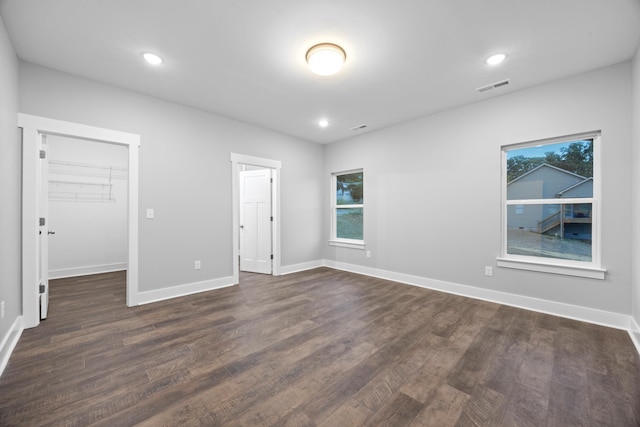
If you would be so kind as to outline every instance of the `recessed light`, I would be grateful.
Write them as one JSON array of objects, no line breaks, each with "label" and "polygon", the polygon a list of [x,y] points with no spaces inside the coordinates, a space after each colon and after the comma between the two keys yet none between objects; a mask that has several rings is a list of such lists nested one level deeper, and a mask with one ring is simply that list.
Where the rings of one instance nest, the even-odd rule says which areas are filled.
[{"label": "recessed light", "polygon": [[319,75],[326,76],[332,75],[337,73],[341,70],[346,59],[346,53],[340,46],[330,43],[322,43],[313,46],[306,52],[306,59],[311,71]]},{"label": "recessed light", "polygon": [[154,65],[158,65],[162,63],[163,62],[162,58],[155,54],[146,52],[148,53],[143,53],[143,58],[150,64]]},{"label": "recessed light", "polygon": [[496,65],[502,62],[503,62],[507,55],[504,53],[500,53],[492,55],[488,58],[487,58],[485,62],[490,65]]},{"label": "recessed light", "polygon": [[322,120],[319,120],[318,125],[322,128],[326,128],[329,124],[328,120],[324,119],[320,119]]}]

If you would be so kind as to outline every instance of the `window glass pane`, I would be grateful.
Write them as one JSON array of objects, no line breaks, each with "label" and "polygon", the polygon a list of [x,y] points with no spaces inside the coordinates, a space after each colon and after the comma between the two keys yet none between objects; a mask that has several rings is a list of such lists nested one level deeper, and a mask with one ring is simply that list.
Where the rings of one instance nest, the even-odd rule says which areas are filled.
[{"label": "window glass pane", "polygon": [[586,139],[507,150],[507,200],[530,199],[577,198],[593,198],[593,139]]},{"label": "window glass pane", "polygon": [[363,208],[338,208],[336,211],[336,237],[339,238],[363,240]]},{"label": "window glass pane", "polygon": [[507,205],[507,253],[510,254],[584,261],[592,261],[592,204],[587,203],[583,204],[563,205],[558,204],[512,205]]},{"label": "window glass pane", "polygon": [[337,205],[359,204],[363,204],[363,172],[355,172],[357,173],[345,174],[336,176],[337,187],[336,200]]}]

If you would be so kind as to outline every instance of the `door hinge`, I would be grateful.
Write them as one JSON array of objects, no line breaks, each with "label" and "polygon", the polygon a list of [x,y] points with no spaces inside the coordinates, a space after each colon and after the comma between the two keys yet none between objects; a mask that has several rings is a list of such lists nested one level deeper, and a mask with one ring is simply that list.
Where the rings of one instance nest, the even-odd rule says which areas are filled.
[{"label": "door hinge", "polygon": [[44,150],[40,150],[39,153],[39,158],[42,159],[46,159],[46,151]]},{"label": "door hinge", "polygon": [[271,254],[270,259],[273,260],[274,259],[273,254]]},{"label": "door hinge", "polygon": [[270,178],[270,183],[273,183],[273,178]]},{"label": "door hinge", "polygon": [[45,219],[44,217],[40,217],[39,220],[39,226],[44,226],[45,224]]},{"label": "door hinge", "polygon": [[270,219],[270,221],[274,222],[273,221],[273,216],[271,216]]},{"label": "door hinge", "polygon": [[44,294],[45,292],[45,286],[44,284],[40,284],[39,287],[39,292],[40,294]]}]

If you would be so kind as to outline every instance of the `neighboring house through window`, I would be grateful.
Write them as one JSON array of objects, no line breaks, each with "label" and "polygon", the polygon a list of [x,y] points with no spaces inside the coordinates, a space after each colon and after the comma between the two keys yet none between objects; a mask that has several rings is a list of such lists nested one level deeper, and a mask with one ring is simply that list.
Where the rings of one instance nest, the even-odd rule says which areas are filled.
[{"label": "neighboring house through window", "polygon": [[604,270],[600,265],[599,208],[599,134],[586,134],[571,137],[513,145],[503,147],[503,189],[502,252],[498,262],[499,266],[597,278],[604,278]]},{"label": "neighboring house through window", "polygon": [[332,232],[330,245],[360,248],[364,248],[364,229],[363,225],[364,211],[364,197],[363,174],[363,170],[354,170],[346,172],[334,173],[332,177]]}]

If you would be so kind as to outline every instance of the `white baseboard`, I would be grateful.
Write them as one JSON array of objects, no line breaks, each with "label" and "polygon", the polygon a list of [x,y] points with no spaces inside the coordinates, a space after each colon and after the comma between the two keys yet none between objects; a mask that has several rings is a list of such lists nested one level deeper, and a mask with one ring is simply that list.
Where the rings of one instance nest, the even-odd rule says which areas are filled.
[{"label": "white baseboard", "polygon": [[0,376],[1,376],[8,363],[10,357],[23,331],[22,322],[22,317],[18,316],[7,333],[0,342]]},{"label": "white baseboard", "polygon": [[630,316],[612,312],[530,297],[448,282],[367,267],[327,260],[324,265],[332,268],[385,279],[444,292],[534,311],[591,323],[618,329],[629,330],[630,322]]},{"label": "white baseboard", "polygon": [[139,292],[136,300],[140,306],[141,305],[163,300],[189,295],[193,294],[222,288],[237,285],[232,276],[175,286],[156,290]]},{"label": "white baseboard", "polygon": [[312,269],[320,267],[327,265],[323,259],[314,261],[296,264],[285,266],[281,266],[280,271],[280,275],[284,275],[293,273]]},{"label": "white baseboard", "polygon": [[119,263],[108,264],[89,266],[69,268],[65,269],[49,270],[49,279],[55,279],[81,276],[105,273],[124,270],[127,270],[127,262]]},{"label": "white baseboard", "polygon": [[635,318],[632,316],[630,316],[630,326],[628,332],[631,339],[635,346],[639,354],[640,352],[640,327],[637,322]]}]

